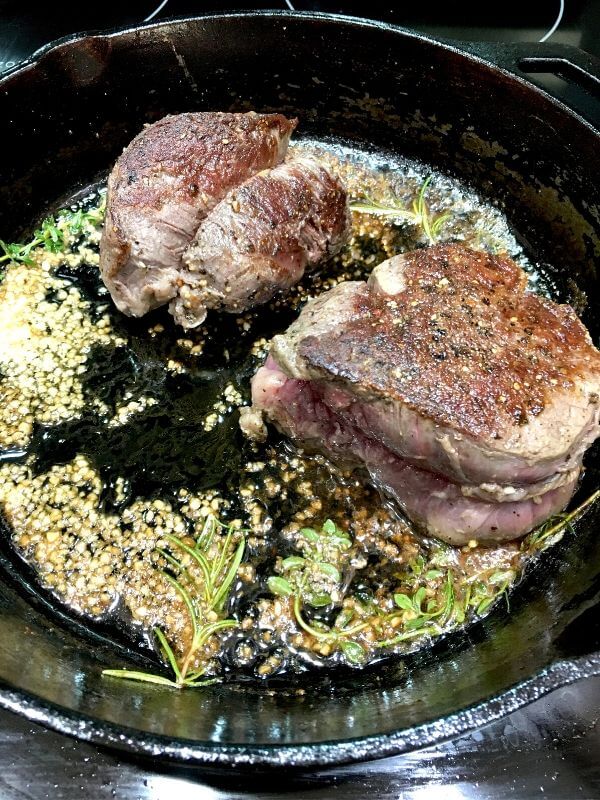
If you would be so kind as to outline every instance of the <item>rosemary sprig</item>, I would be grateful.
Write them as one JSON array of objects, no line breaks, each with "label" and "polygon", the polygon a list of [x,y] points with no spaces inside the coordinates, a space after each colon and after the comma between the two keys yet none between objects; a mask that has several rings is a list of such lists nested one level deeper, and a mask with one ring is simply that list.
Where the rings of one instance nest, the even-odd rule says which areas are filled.
[{"label": "rosemary sprig", "polygon": [[28,243],[10,243],[0,240],[0,264],[7,262],[15,262],[33,265],[32,251],[42,247],[50,252],[55,253],[64,249],[75,239],[83,233],[88,224],[95,226],[103,221],[105,208],[105,197],[97,208],[85,211],[81,209],[63,209],[54,217],[45,218]]},{"label": "rosemary sprig", "polygon": [[[278,574],[269,577],[267,584],[272,594],[290,599],[290,609],[299,628],[332,651],[340,651],[349,664],[360,666],[367,660],[367,648],[386,650],[403,643],[441,634],[460,627],[466,620],[483,616],[503,596],[508,604],[508,591],[517,576],[516,568],[488,568],[466,578],[450,565],[442,548],[427,559],[420,553],[399,578],[400,590],[393,593],[394,609],[386,610],[370,597],[355,595],[344,602],[344,573],[355,551],[350,536],[328,519],[319,530],[305,528],[299,532],[297,543],[301,555],[292,555],[278,562]],[[220,679],[206,676],[203,667],[192,668],[198,654],[213,635],[237,624],[235,620],[223,618],[223,609],[243,556],[245,543],[243,538],[235,545],[233,529],[226,527],[226,533],[220,533],[221,523],[209,517],[193,547],[171,535],[167,536],[172,552],[159,551],[174,574],[163,572],[164,578],[176,590],[189,614],[192,632],[190,645],[179,660],[162,630],[154,631],[160,651],[173,673],[173,678],[146,672],[127,670],[105,670],[102,674],[178,688],[206,686]],[[552,517],[524,540],[521,551],[542,550],[554,543],[587,508],[600,499],[599,489],[573,511]],[[319,608],[341,606],[333,625],[305,618],[305,607]],[[368,628],[370,641],[360,639]],[[390,624],[398,630],[390,636]],[[183,554],[179,559],[173,552],[178,550]],[[194,578],[194,573],[199,573],[201,580]]]},{"label": "rosemary sprig", "polygon": [[360,213],[365,213],[379,216],[388,217],[394,220],[403,221],[422,228],[429,243],[434,244],[438,237],[444,224],[451,218],[451,214],[447,212],[432,218],[425,199],[427,190],[431,182],[432,176],[428,176],[422,185],[412,205],[412,209],[407,209],[397,197],[392,196],[388,202],[379,202],[366,197],[350,204],[351,210]]},{"label": "rosemary sprig", "polygon": [[[102,675],[158,684],[179,688],[204,686],[217,682],[219,678],[205,678],[203,667],[192,669],[197,656],[213,635],[223,630],[237,626],[237,620],[223,617],[223,610],[244,554],[245,540],[243,535],[237,545],[234,540],[235,530],[222,524],[215,518],[209,515],[193,547],[171,534],[165,534],[172,552],[158,548],[157,552],[162,556],[174,574],[161,570],[163,577],[175,590],[181,599],[189,616],[192,632],[190,644],[179,661],[163,630],[157,627],[154,631],[160,651],[173,672],[173,679],[147,672],[118,669],[104,670]],[[178,557],[172,553],[177,551],[182,554]],[[194,573],[199,573],[200,580],[194,577]]]}]

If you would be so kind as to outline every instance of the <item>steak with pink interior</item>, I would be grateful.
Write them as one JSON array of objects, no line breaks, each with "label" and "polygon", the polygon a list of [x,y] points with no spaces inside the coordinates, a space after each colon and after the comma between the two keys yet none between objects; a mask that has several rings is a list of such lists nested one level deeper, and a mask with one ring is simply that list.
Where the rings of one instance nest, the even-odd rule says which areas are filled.
[{"label": "steak with pink interior", "polygon": [[579,468],[570,473],[568,479],[538,497],[505,501],[475,499],[464,494],[460,485],[400,457],[376,439],[370,437],[359,427],[341,418],[324,402],[318,386],[310,381],[300,381],[289,378],[271,357],[255,375],[252,386],[253,409],[242,409],[241,426],[251,436],[260,436],[260,423],[262,415],[309,452],[321,452],[340,466],[365,469],[371,480],[385,495],[391,497],[405,513],[423,532],[460,546],[473,538],[481,542],[506,541],[519,537],[562,509],[572,496],[580,472]]},{"label": "steak with pink interior", "polygon": [[525,291],[526,276],[511,259],[472,251],[460,245],[440,245],[389,259],[375,270],[368,282],[343,283],[308,304],[286,333],[273,339],[270,360],[253,379],[253,411],[245,413],[243,423],[256,428],[258,411],[299,443],[366,470],[377,485],[396,499],[407,515],[429,533],[456,544],[475,538],[498,541],[517,538],[566,505],[576,486],[584,452],[599,434],[600,355],[572,309]]}]

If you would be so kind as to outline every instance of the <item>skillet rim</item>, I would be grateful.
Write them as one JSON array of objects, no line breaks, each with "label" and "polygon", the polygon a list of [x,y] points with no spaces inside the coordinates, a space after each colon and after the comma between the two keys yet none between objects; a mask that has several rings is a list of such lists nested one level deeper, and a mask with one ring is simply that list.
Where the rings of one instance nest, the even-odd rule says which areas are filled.
[{"label": "skillet rim", "polygon": [[534,675],[453,714],[392,733],[318,742],[277,745],[214,744],[175,737],[149,733],[108,722],[99,722],[97,718],[69,710],[24,691],[7,688],[4,682],[0,683],[0,707],[64,735],[93,744],[148,759],[152,758],[182,767],[209,767],[217,769],[228,767],[245,770],[282,768],[300,770],[323,769],[400,755],[429,747],[476,730],[528,705],[558,689],[585,678],[600,676],[600,652],[589,655],[555,662]]},{"label": "skillet rim", "polygon": [[[345,24],[360,28],[368,28],[402,34],[410,38],[440,46],[456,54],[499,72],[542,96],[549,101],[596,133],[600,133],[600,119],[597,126],[573,108],[527,78],[526,73],[520,73],[517,64],[512,69],[504,63],[513,55],[524,56],[533,48],[536,52],[545,54],[548,59],[562,59],[579,69],[600,86],[600,58],[569,44],[541,43],[536,41],[515,43],[462,40],[436,36],[417,31],[392,23],[349,15],[328,12],[258,9],[250,11],[200,12],[193,15],[170,16],[163,20],[145,22],[103,29],[93,29],[76,32],[53,40],[37,49],[28,58],[0,75],[0,89],[6,81],[36,65],[49,53],[66,45],[92,38],[115,38],[120,35],[155,28],[167,27],[196,21],[262,17],[278,19],[302,19]],[[582,55],[592,68],[594,72],[588,73],[586,67],[578,66]]]}]

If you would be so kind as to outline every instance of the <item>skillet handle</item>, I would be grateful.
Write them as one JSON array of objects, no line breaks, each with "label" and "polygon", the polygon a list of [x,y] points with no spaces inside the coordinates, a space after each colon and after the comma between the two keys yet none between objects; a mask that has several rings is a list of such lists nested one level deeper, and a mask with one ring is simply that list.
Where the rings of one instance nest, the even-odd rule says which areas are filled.
[{"label": "skillet handle", "polygon": [[[508,43],[460,42],[461,48],[519,77],[535,83],[572,108],[583,118],[600,130],[600,59],[593,55],[571,45],[544,43]],[[558,77],[568,85],[554,86],[540,80],[536,81],[535,76],[549,73]]]}]

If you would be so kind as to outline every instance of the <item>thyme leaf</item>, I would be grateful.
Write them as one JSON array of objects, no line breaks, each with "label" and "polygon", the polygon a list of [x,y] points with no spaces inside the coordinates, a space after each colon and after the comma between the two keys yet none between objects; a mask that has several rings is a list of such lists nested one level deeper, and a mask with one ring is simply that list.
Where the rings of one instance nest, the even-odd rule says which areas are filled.
[{"label": "thyme leaf", "polygon": [[402,609],[408,611],[413,611],[413,604],[411,599],[408,595],[400,593],[396,593],[394,596],[394,600],[397,606]]},{"label": "thyme leaf", "polygon": [[294,595],[294,588],[288,580],[277,576],[269,576],[267,583],[270,592],[275,595],[284,597]]},{"label": "thyme leaf", "polygon": [[341,650],[348,662],[355,665],[362,665],[366,659],[366,650],[358,643],[353,641],[345,640],[340,643]]}]

